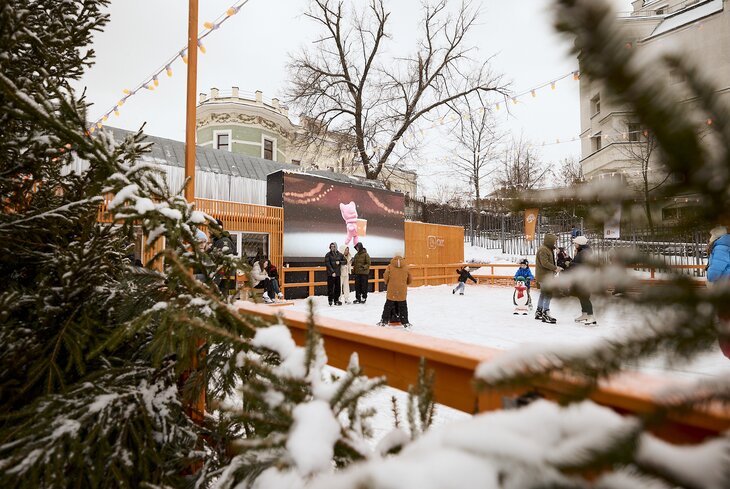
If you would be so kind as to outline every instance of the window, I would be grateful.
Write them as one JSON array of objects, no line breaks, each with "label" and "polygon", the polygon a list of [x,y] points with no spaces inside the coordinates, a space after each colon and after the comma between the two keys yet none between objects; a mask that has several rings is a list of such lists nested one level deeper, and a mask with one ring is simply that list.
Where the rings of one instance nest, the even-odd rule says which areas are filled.
[{"label": "window", "polygon": [[295,159],[291,160],[291,163],[295,165],[299,166],[301,165],[301,161],[299,160],[293,160]]},{"label": "window", "polygon": [[655,15],[664,15],[665,11],[665,6],[658,8],[655,11]]},{"label": "window", "polygon": [[637,123],[627,123],[628,131],[628,140],[631,142],[639,142],[641,138],[641,125]]},{"label": "window", "polygon": [[600,132],[599,132],[591,138],[592,141],[593,151],[596,152],[602,149],[602,137]]},{"label": "window", "polygon": [[230,132],[216,132],[215,135],[215,148],[221,150],[230,151]]},{"label": "window", "polygon": [[600,104],[600,94],[598,94],[592,98],[591,101],[592,115],[594,115],[599,114],[601,109]]},{"label": "window", "polygon": [[269,160],[273,160],[273,148],[274,144],[272,140],[266,139],[264,139],[263,154],[263,158]]},{"label": "window", "polygon": [[262,256],[270,260],[269,238],[269,234],[265,233],[255,233],[241,232],[241,248],[242,252],[241,256],[247,260],[252,265],[257,256],[261,257]]}]

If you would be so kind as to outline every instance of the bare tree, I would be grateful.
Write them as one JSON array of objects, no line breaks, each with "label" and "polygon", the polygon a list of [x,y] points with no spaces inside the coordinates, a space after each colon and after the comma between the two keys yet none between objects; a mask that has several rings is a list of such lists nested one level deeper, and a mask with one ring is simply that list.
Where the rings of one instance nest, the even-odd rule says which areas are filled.
[{"label": "bare tree", "polygon": [[291,78],[288,94],[289,100],[313,121],[307,128],[309,140],[314,144],[327,138],[327,134],[334,132],[351,137],[342,139],[357,156],[367,178],[376,180],[386,164],[395,165],[418,146],[414,124],[422,118],[434,114],[449,103],[473,93],[497,92],[506,94],[500,78],[492,75],[487,61],[475,66],[469,55],[473,48],[467,45],[467,36],[477,20],[477,11],[464,2],[453,16],[448,13],[447,0],[425,1],[422,5],[421,38],[414,53],[404,58],[387,57],[384,46],[390,37],[386,30],[390,13],[385,7],[384,0],[372,0],[364,10],[353,9],[345,13],[345,0],[312,0],[309,11],[304,15],[318,24],[324,32],[312,49],[305,49],[292,57],[289,67]]},{"label": "bare tree", "polygon": [[[650,131],[637,128],[632,124],[628,126],[633,128],[627,135],[629,142],[617,145],[621,153],[631,162],[631,166],[626,177],[628,184],[641,195],[648,224],[652,232],[654,228],[650,199],[651,194],[667,182],[670,175],[667,171],[662,177],[654,175],[654,170],[651,165],[658,156],[656,138]],[[658,169],[660,164],[653,165]]]},{"label": "bare tree", "polygon": [[551,175],[551,169],[543,162],[530,142],[521,137],[517,139],[513,139],[502,155],[500,172],[497,178],[497,183],[502,192],[510,196],[515,196],[521,192],[535,189],[543,186],[546,180]]},{"label": "bare tree", "polygon": [[585,180],[582,166],[580,162],[577,158],[570,156],[572,157],[566,157],[561,161],[559,162],[557,171],[554,179],[554,183],[559,186],[568,186],[579,183]]},{"label": "bare tree", "polygon": [[454,157],[450,164],[451,169],[466,180],[474,191],[474,204],[476,211],[480,212],[480,201],[482,194],[484,179],[495,172],[498,168],[496,163],[497,149],[503,135],[497,131],[496,124],[493,115],[480,98],[477,104],[468,97],[462,97],[458,102],[449,105],[453,111],[460,115],[452,131],[452,136],[455,140]]}]

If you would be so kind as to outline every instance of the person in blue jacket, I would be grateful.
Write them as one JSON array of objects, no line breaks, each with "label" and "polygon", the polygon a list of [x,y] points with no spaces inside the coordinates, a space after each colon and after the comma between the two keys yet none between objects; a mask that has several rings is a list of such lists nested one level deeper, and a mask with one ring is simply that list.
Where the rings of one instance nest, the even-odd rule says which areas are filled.
[{"label": "person in blue jacket", "polygon": [[531,309],[532,305],[530,293],[531,281],[536,280],[532,273],[529,267],[529,261],[526,259],[522,259],[519,263],[520,267],[517,270],[514,276],[515,281],[519,277],[523,277],[525,284],[527,288],[528,300],[528,305]]},{"label": "person in blue jacket", "polygon": [[[706,270],[708,285],[720,281],[730,279],[730,235],[727,234],[727,228],[723,226],[717,226],[710,231],[710,241],[708,245],[708,265]],[[726,338],[720,337],[719,342],[721,350],[726,357],[730,358],[730,341]],[[730,315],[726,312],[721,312],[719,316],[721,327],[728,328],[727,324],[730,323]]]}]

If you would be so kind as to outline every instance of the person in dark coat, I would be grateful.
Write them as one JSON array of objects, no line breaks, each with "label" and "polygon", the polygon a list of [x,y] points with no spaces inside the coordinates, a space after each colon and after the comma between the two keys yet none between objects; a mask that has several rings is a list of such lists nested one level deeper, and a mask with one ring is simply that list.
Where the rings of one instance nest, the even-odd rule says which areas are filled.
[{"label": "person in dark coat", "polygon": [[328,298],[328,302],[331,307],[334,304],[339,306],[343,304],[339,301],[340,293],[340,283],[341,265],[345,260],[344,256],[337,250],[337,246],[334,242],[329,245],[329,251],[325,256],[325,263],[327,274]]},{"label": "person in dark coat", "polygon": [[561,246],[562,247],[558,247],[558,252],[556,258],[556,265],[564,269],[568,268],[572,260],[570,256],[565,252],[565,248]]},{"label": "person in dark coat", "polygon": [[536,280],[540,288],[540,295],[538,301],[535,319],[540,320],[546,323],[554,324],[558,321],[550,315],[549,310],[552,294],[543,289],[544,285],[552,279],[562,268],[556,265],[554,252],[557,241],[557,235],[549,233],[545,235],[543,244],[538,250],[536,254],[536,261],[535,274]]},{"label": "person in dark coat", "polygon": [[384,281],[387,287],[386,300],[381,318],[377,326],[387,326],[390,322],[392,316],[397,315],[403,327],[408,329],[411,325],[408,318],[407,295],[408,286],[412,281],[412,277],[407,263],[401,253],[397,253],[390,262],[384,274]]},{"label": "person in dark coat", "polygon": [[352,302],[355,304],[363,304],[366,302],[369,288],[368,280],[371,263],[370,257],[362,242],[358,242],[355,246],[357,252],[354,257],[352,263],[352,274],[354,275],[355,285],[355,291],[356,299]]},{"label": "person in dark coat", "polygon": [[264,269],[268,276],[271,281],[272,288],[275,293],[275,297],[279,299],[283,299],[285,297],[281,291],[279,283],[279,275],[277,267],[272,263],[268,260],[264,260]]},{"label": "person in dark coat", "polygon": [[[587,260],[591,252],[588,240],[585,236],[577,236],[573,241],[576,251],[575,256],[568,270],[572,271],[582,266]],[[580,301],[581,309],[581,315],[575,319],[575,322],[587,325],[595,325],[597,323],[593,315],[593,307],[590,298],[590,294],[577,290],[576,295]]]},{"label": "person in dark coat", "polygon": [[[727,234],[727,228],[723,226],[717,226],[711,230],[710,241],[708,245],[708,256],[707,277],[708,287],[716,283],[730,279],[730,235]],[[726,357],[730,359],[730,312],[725,311],[721,311],[719,315],[720,324],[725,333],[725,337],[720,336],[719,343],[721,350]]]},{"label": "person in dark coat", "polygon": [[[236,254],[237,250],[230,237],[230,233],[224,230],[222,221],[218,218],[217,222],[219,229],[212,227],[210,229],[210,233],[212,237],[212,243],[210,253],[213,255],[217,253],[225,255]],[[218,286],[223,298],[227,300],[232,291],[235,292],[236,276],[228,268],[222,267],[216,274],[214,281]]]},{"label": "person in dark coat", "polygon": [[459,274],[458,285],[452,290],[452,295],[459,291],[460,295],[464,295],[465,285],[467,280],[472,280],[475,284],[479,282],[470,274],[470,268],[467,266],[456,270],[456,273]]}]

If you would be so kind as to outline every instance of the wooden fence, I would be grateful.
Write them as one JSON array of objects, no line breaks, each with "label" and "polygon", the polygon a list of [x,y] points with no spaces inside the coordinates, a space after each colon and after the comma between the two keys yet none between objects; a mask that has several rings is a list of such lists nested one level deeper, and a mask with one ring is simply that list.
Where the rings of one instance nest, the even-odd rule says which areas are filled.
[{"label": "wooden fence", "polygon": [[[502,409],[509,405],[514,398],[528,390],[534,390],[546,398],[555,399],[580,386],[576,380],[558,375],[523,390],[474,392],[474,371],[480,362],[492,360],[501,350],[408,332],[389,330],[352,322],[317,316],[314,323],[324,340],[329,365],[343,369],[347,368],[351,354],[357,351],[364,374],[372,377],[384,375],[389,386],[404,390],[417,381],[419,361],[423,356],[435,374],[434,392],[436,402],[470,413]],[[660,395],[671,383],[669,379],[637,373],[627,373],[595,387],[589,397],[596,403],[609,407],[623,414],[643,415],[657,411],[656,396]],[[670,413],[664,422],[653,429],[656,434],[672,442],[681,443],[697,442],[709,436],[716,436],[730,429],[730,409],[718,405],[683,413]],[[255,315],[271,321],[281,320],[289,327],[296,342],[301,346],[305,341],[308,318],[306,312],[290,311],[258,304],[246,303],[239,308],[242,313]]]},{"label": "wooden fence", "polygon": [[[195,198],[195,208],[223,222],[224,229],[234,232],[266,233],[269,237],[269,258],[280,270],[283,264],[283,208],[207,199]],[[99,208],[98,217],[99,222],[109,223],[113,222],[113,214],[107,209],[114,195],[107,195]],[[147,263],[149,259],[162,249],[164,243],[160,239],[154,249],[148,249],[143,245],[142,261]]]}]

